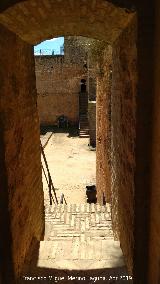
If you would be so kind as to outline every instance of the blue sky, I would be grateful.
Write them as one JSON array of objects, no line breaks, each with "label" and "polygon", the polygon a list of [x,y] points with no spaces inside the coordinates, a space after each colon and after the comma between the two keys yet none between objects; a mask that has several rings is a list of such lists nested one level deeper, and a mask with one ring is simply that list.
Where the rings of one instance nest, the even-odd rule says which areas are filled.
[{"label": "blue sky", "polygon": [[60,54],[60,46],[62,46],[64,42],[64,37],[60,37],[58,38],[52,38],[54,39],[44,41],[34,47],[34,54],[40,55],[38,54],[40,54],[40,50],[41,48],[41,53],[47,55],[47,54],[51,55],[53,50],[54,50],[54,54]]}]

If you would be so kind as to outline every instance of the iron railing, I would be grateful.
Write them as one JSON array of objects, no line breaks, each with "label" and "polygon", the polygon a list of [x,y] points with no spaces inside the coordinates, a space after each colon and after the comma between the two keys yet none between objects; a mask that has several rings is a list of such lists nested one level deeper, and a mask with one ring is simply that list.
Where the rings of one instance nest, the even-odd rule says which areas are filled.
[{"label": "iron railing", "polygon": [[[46,157],[44,151],[44,146],[43,148],[42,143],[40,143],[41,149],[41,151],[43,158],[46,169],[46,171],[45,170],[45,169],[42,163],[41,162],[42,166],[42,168],[48,187],[49,191],[49,195],[50,205],[52,205],[52,202],[58,204],[58,203],[63,204],[63,201],[66,205],[67,204],[64,194],[62,193],[60,197],[60,202],[58,202],[58,199],[56,193],[55,188],[53,184],[53,183],[49,169]],[[54,193],[54,198],[53,196]],[[48,174],[48,178],[47,176]],[[53,195],[52,193],[53,191]],[[47,171],[47,174],[46,172]]]},{"label": "iron railing", "polygon": [[[44,151],[42,144],[40,142],[41,150],[41,151],[43,158],[46,169],[46,171],[45,170],[44,166],[43,165],[42,163],[42,168],[46,181],[48,186],[49,192],[50,205],[52,205],[52,202],[58,204],[58,200],[55,189],[53,183],[49,169],[48,165]],[[52,191],[54,193],[52,195]],[[54,194],[54,197],[53,199],[53,195]],[[48,174],[48,178],[47,176]],[[47,174],[46,172],[47,171]]]}]

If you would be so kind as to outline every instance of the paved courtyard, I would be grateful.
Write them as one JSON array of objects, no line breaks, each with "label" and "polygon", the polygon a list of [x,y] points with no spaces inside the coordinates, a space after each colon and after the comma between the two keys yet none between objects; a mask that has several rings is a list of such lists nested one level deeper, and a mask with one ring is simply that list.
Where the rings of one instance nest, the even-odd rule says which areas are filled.
[{"label": "paved courtyard", "polygon": [[[86,194],[85,196],[86,185],[96,184],[96,151],[92,151],[88,146],[89,140],[88,138],[80,138],[73,132],[72,134],[68,133],[54,133],[50,139],[44,150],[53,182],[58,198],[60,198],[61,193],[64,193],[67,203],[77,204],[86,202]],[[45,198],[48,198],[48,194],[47,183],[43,174],[43,185],[45,194]],[[45,142],[45,136],[41,136],[42,146]]]}]

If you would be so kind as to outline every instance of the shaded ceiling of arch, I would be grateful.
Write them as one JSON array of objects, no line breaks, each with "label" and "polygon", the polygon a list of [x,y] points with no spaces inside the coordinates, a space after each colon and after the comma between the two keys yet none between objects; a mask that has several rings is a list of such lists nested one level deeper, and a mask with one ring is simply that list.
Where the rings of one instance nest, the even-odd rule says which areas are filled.
[{"label": "shaded ceiling of arch", "polygon": [[[71,35],[84,36],[104,40],[109,43],[112,44],[119,35],[128,25],[135,15],[135,11],[122,8],[110,2],[111,1],[99,0],[40,0],[25,0],[27,1],[10,0],[12,6],[0,13],[0,23],[18,35],[22,39],[30,44],[35,45],[41,41],[55,37]],[[9,0],[8,4],[9,7]]]}]

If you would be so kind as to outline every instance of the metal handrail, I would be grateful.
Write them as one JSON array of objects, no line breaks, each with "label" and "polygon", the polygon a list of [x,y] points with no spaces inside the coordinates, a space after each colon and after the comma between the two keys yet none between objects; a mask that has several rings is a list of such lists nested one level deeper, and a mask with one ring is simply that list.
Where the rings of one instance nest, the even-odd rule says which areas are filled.
[{"label": "metal handrail", "polygon": [[47,183],[48,184],[49,192],[50,205],[52,205],[52,199],[53,201],[54,202],[53,196],[52,195],[51,188],[49,184],[49,181],[48,181],[46,173],[42,163],[41,162],[43,172]]},{"label": "metal handrail", "polygon": [[41,150],[44,161],[46,168],[48,176],[48,179],[45,171],[45,170],[42,164],[42,169],[43,171],[48,185],[49,191],[50,205],[52,205],[52,200],[54,201],[52,194],[52,190],[53,191],[55,200],[57,205],[58,203],[58,201],[55,190],[52,180],[49,169],[48,165],[44,151],[43,147],[42,146],[41,142],[40,141]]}]

